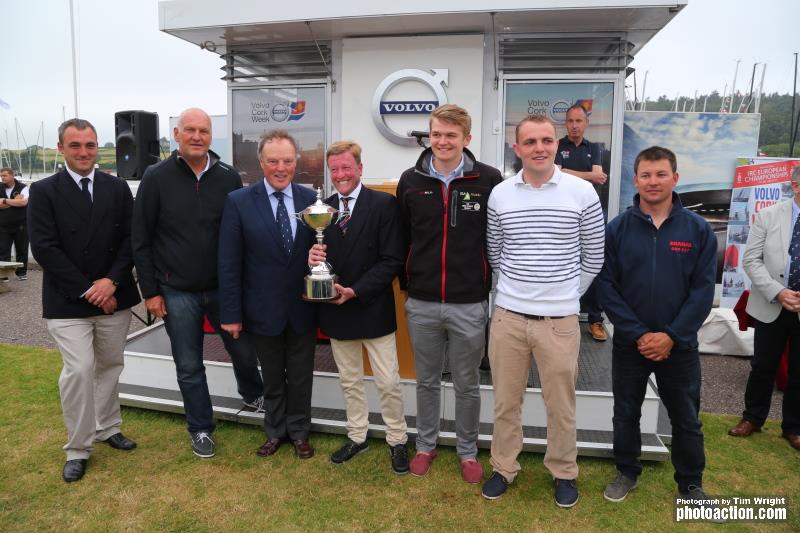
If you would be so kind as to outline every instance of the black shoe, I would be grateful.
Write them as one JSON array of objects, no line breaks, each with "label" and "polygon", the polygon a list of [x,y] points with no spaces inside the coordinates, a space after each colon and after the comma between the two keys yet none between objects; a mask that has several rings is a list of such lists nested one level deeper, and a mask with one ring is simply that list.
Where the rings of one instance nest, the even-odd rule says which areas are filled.
[{"label": "black shoe", "polygon": [[62,476],[64,481],[68,483],[78,481],[84,476],[88,459],[75,459],[66,461],[63,470]]},{"label": "black shoe", "polygon": [[683,504],[693,508],[701,508],[710,509],[712,518],[709,520],[714,523],[725,523],[726,521],[719,514],[716,510],[719,506],[714,503],[715,499],[707,495],[704,491],[701,485],[689,485],[682,490],[679,488],[678,496],[688,502]]},{"label": "black shoe", "polygon": [[495,500],[500,498],[506,491],[510,483],[498,472],[493,472],[493,474],[483,485],[481,493],[483,497],[489,500]]},{"label": "black shoe", "polygon": [[399,475],[406,475],[409,471],[409,463],[408,452],[405,444],[399,444],[394,446],[390,446],[391,465],[394,472]]},{"label": "black shoe", "polygon": [[257,414],[261,414],[265,413],[264,404],[264,400],[263,396],[260,396],[255,399],[251,401],[242,401],[243,406],[242,410],[244,411],[253,412]]},{"label": "black shoe", "polygon": [[191,444],[192,452],[197,456],[203,458],[212,458],[215,454],[215,445],[209,433],[205,432],[197,432],[191,434]]},{"label": "black shoe", "polygon": [[138,446],[136,442],[126,437],[121,433],[116,433],[107,439],[103,441],[111,446],[112,448],[120,450],[129,451],[134,449]]},{"label": "black shoe", "polygon": [[365,440],[364,442],[360,444],[348,439],[342,447],[331,455],[331,462],[334,464],[341,464],[351,459],[357,455],[368,450],[368,441]]},{"label": "black shoe", "polygon": [[578,502],[579,496],[576,480],[559,479],[555,479],[554,482],[555,487],[554,496],[557,505],[562,508],[568,508],[573,506]]}]

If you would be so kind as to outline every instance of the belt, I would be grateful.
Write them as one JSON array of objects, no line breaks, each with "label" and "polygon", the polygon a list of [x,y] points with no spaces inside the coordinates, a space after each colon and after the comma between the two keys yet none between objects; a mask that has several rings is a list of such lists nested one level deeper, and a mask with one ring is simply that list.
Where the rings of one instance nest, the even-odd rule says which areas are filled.
[{"label": "belt", "polygon": [[527,318],[525,319],[541,321],[548,319],[561,319],[566,317],[564,316],[546,316],[526,314],[513,311],[507,309],[507,311],[512,313]]}]

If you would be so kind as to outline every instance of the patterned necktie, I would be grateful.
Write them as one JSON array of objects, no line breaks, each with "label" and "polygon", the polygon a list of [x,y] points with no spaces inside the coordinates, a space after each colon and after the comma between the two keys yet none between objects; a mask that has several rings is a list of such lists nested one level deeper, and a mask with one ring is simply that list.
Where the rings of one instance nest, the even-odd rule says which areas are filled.
[{"label": "patterned necktie", "polygon": [[343,234],[346,234],[347,228],[351,215],[349,208],[349,201],[353,198],[349,197],[342,197],[341,199],[343,204],[340,218],[337,223]]},{"label": "patterned necktie", "polygon": [[291,255],[291,251],[293,246],[293,240],[291,227],[287,209],[284,202],[284,193],[281,191],[276,191],[272,194],[277,198],[278,202],[276,217],[281,238],[284,249],[287,255]]},{"label": "patterned necktie", "polygon": [[91,210],[92,204],[93,206],[92,196],[89,190],[89,184],[91,180],[87,177],[85,177],[80,180],[82,188],[82,194],[87,205]]},{"label": "patterned necktie", "polygon": [[800,215],[795,223],[789,247],[790,265],[789,271],[788,288],[795,291],[800,290]]}]

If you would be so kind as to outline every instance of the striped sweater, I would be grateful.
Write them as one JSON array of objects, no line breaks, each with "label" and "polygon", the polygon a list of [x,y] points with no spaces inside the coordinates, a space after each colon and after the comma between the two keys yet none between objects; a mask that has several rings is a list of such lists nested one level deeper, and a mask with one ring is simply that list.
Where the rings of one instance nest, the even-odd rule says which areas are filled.
[{"label": "striped sweater", "polygon": [[597,193],[589,182],[560,171],[556,166],[553,177],[540,188],[534,188],[523,181],[521,172],[494,188],[488,202],[487,247],[490,265],[498,276],[496,305],[520,313],[547,316],[565,316],[579,313],[579,299],[603,267],[605,230],[602,210]]}]

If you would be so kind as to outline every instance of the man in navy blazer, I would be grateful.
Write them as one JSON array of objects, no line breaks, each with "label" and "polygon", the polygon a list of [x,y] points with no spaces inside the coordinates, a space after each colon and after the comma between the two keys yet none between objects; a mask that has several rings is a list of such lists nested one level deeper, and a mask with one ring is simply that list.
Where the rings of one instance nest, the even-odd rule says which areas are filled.
[{"label": "man in navy blazer", "polygon": [[332,182],[338,192],[325,202],[340,211],[338,221],[325,230],[325,245],[314,245],[309,253],[309,263],[313,265],[329,260],[341,283],[336,285],[340,297],[330,302],[336,305],[322,304],[318,310],[321,329],[331,338],[331,347],[339,373],[347,414],[347,441],[330,457],[333,464],[342,464],[368,449],[367,439],[369,411],[363,381],[364,375],[362,349],[367,349],[380,402],[393,471],[401,475],[410,471],[406,446],[407,434],[395,339],[396,321],[392,282],[402,266],[404,253],[397,202],[392,195],[362,187],[361,147],[353,141],[338,141],[329,147],[326,156]]},{"label": "man in navy blazer", "polygon": [[130,238],[133,201],[130,189],[124,181],[95,169],[98,149],[96,130],[87,120],[71,119],[60,125],[58,148],[65,161],[65,170],[32,184],[28,212],[28,226],[33,254],[44,271],[42,287],[43,316],[62,356],[63,367],[59,380],[60,397],[68,438],[65,448],[67,459],[62,476],[67,483],[82,479],[95,441],[102,441],[117,449],[132,450],[137,444],[120,433],[121,417],[118,394],[118,380],[123,368],[124,348],[131,317],[130,308],[141,301],[132,274],[133,262]]},{"label": "man in navy blazer", "polygon": [[297,456],[302,459],[313,457],[314,451],[309,442],[316,324],[314,306],[302,300],[308,252],[313,243],[313,233],[293,216],[315,201],[316,195],[309,189],[292,183],[297,163],[297,142],[284,130],[272,130],[261,136],[258,148],[259,161],[265,176],[264,181],[228,194],[222,218],[219,248],[219,284],[221,327],[236,338],[243,330],[251,334],[261,366],[264,385],[265,431],[267,439],[257,452],[260,456],[272,456],[284,441],[291,440]]}]

